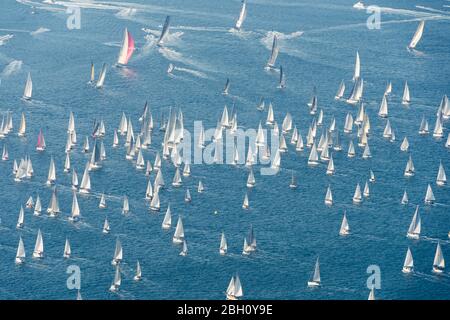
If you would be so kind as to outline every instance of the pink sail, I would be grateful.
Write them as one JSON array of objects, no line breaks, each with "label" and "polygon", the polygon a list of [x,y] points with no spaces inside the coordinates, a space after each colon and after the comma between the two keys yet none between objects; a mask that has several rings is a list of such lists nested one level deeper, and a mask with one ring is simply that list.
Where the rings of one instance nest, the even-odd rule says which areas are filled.
[{"label": "pink sail", "polygon": [[128,43],[127,60],[126,58],[127,62],[128,62],[132,55],[134,51],[135,47],[134,39],[133,38],[130,32],[128,32]]},{"label": "pink sail", "polygon": [[36,149],[39,150],[44,150],[46,146],[44,136],[42,132],[42,128],[39,133],[38,138]]}]

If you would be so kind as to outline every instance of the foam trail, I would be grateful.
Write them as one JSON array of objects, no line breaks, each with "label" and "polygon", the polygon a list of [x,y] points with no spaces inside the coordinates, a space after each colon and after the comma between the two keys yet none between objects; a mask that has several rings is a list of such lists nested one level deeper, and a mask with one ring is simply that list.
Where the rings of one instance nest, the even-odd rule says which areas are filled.
[{"label": "foam trail", "polygon": [[22,61],[18,60],[13,60],[4,68],[1,74],[1,78],[6,78],[12,75],[17,73],[21,70],[23,63]]},{"label": "foam trail", "polygon": [[419,5],[416,5],[416,8],[429,11],[431,12],[445,14],[450,14],[450,12],[449,11],[445,11],[432,8]]},{"label": "foam trail", "polygon": [[30,32],[30,35],[35,36],[43,33],[51,31],[50,30],[50,29],[43,27],[38,28],[37,30]]},{"label": "foam trail", "polygon": [[178,67],[174,67],[174,71],[175,70],[188,73],[201,78],[207,78],[206,74],[202,73],[202,72],[186,68]]},{"label": "foam trail", "polygon": [[135,16],[137,9],[135,8],[125,8],[116,13],[115,16],[121,18],[129,18]]}]

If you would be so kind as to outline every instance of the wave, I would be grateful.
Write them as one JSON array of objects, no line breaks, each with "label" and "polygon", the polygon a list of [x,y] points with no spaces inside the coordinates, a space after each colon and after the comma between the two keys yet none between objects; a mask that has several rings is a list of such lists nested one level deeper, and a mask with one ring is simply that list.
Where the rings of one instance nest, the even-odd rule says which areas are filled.
[{"label": "wave", "polygon": [[46,33],[44,32],[49,32],[50,30],[50,29],[43,27],[38,28],[37,30],[30,32],[30,35],[35,36],[39,34]]},{"label": "wave", "polygon": [[[169,32],[165,37],[164,43],[167,45],[173,45],[177,43],[181,38],[181,36],[185,33],[180,31],[178,32]],[[142,28],[141,30],[148,34],[144,37],[148,42],[155,42],[156,45],[156,42],[157,38],[159,38],[161,34],[161,30],[157,30],[146,28]]]},{"label": "wave", "polygon": [[125,8],[116,13],[115,16],[121,18],[128,18],[132,17],[137,13],[137,9],[135,8]]},{"label": "wave", "polygon": [[276,35],[278,39],[278,44],[280,48],[283,48],[284,43],[287,39],[288,40],[296,39],[300,37],[305,33],[302,31],[297,31],[287,34],[275,31],[270,31],[265,34],[265,35],[261,40],[262,44],[269,50],[273,49],[272,48],[273,38]]},{"label": "wave", "polygon": [[10,76],[17,73],[21,70],[23,63],[21,60],[13,60],[4,68],[0,76],[2,79]]},{"label": "wave", "polygon": [[6,34],[8,35],[0,36],[0,46],[5,44],[7,42],[14,37],[12,34]]}]

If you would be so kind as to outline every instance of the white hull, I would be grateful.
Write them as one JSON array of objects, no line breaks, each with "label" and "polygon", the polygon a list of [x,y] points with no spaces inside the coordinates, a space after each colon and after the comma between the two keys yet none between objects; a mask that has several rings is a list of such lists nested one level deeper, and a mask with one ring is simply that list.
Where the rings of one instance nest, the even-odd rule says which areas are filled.
[{"label": "white hull", "polygon": [[136,276],[138,275],[134,276],[133,280],[135,281],[139,281],[143,278],[140,276]]},{"label": "white hull", "polygon": [[402,270],[403,273],[408,274],[412,273],[413,269],[410,267],[403,267]]},{"label": "white hull", "polygon": [[334,203],[330,200],[325,200],[325,204],[329,206],[330,206]]},{"label": "white hull", "polygon": [[418,240],[420,237],[420,235],[418,234],[407,233],[407,238],[415,240]]},{"label": "white hull", "polygon": [[437,267],[433,266],[432,272],[437,274],[441,274],[445,271],[444,270]]},{"label": "white hull", "polygon": [[316,287],[320,286],[320,283],[315,281],[308,281],[308,287]]},{"label": "white hull", "polygon": [[108,290],[112,292],[117,292],[119,289],[119,287],[114,285],[111,285],[110,289]]},{"label": "white hull", "polygon": [[26,261],[22,258],[15,258],[15,264],[19,265],[24,263]]},{"label": "white hull", "polygon": [[173,238],[173,243],[176,244],[182,244],[183,243],[183,239],[177,238]]},{"label": "white hull", "polygon": [[438,180],[437,179],[436,184],[439,186],[444,186],[446,183],[446,181]]},{"label": "white hull", "polygon": [[111,263],[114,267],[115,266],[118,265],[121,261],[122,260],[113,259]]},{"label": "white hull", "polygon": [[357,198],[353,198],[353,203],[358,204],[360,204],[362,201],[362,199]]},{"label": "white hull", "polygon": [[37,252],[33,252],[33,253],[32,257],[38,259],[43,258],[43,253]]},{"label": "white hull", "polygon": [[90,192],[90,190],[88,189],[84,189],[80,188],[79,193],[82,194],[89,194]]}]

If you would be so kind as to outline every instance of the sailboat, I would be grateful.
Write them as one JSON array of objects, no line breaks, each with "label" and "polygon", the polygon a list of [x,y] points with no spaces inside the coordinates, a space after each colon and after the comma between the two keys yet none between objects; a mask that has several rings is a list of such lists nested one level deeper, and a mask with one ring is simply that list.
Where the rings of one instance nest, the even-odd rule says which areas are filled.
[{"label": "sailboat", "polygon": [[251,245],[248,244],[247,237],[244,237],[244,242],[242,254],[245,255],[250,255],[253,250],[252,251]]},{"label": "sailboat", "polygon": [[18,136],[20,137],[24,137],[26,134],[26,121],[24,113],[22,112],[21,116],[21,120],[20,125],[18,131]]},{"label": "sailboat", "polygon": [[343,79],[340,84],[337,92],[335,96],[335,100],[337,100],[341,99],[344,95],[346,86],[345,87],[345,83]]},{"label": "sailboat", "polygon": [[445,262],[441,247],[440,242],[438,242],[437,245],[434,259],[432,272],[433,271],[435,273],[440,274],[444,272],[445,266]]},{"label": "sailboat", "polygon": [[46,183],[47,185],[51,185],[55,183],[56,179],[56,171],[55,164],[53,158],[53,156],[51,156],[49,169],[47,181]]},{"label": "sailboat", "polygon": [[263,111],[265,108],[265,102],[263,97],[261,97],[259,102],[256,108],[259,111]]},{"label": "sailboat", "polygon": [[179,168],[176,168],[174,177],[172,183],[173,186],[176,187],[180,187],[182,184],[182,180]]},{"label": "sailboat", "polygon": [[291,181],[289,185],[290,188],[293,189],[297,188],[297,181],[296,176],[293,170],[291,172]]},{"label": "sailboat", "polygon": [[90,74],[90,79],[89,83],[92,84],[94,83],[95,79],[95,67],[93,61],[91,61]]},{"label": "sailboat", "polygon": [[27,100],[31,100],[32,97],[33,85],[30,71],[27,76],[26,84],[25,87],[23,95],[23,99]]},{"label": "sailboat", "polygon": [[117,265],[122,261],[123,257],[123,249],[120,241],[117,237],[116,242],[115,250],[114,255],[111,264],[113,265]]},{"label": "sailboat", "polygon": [[372,287],[369,294],[368,299],[369,300],[376,300],[375,297],[375,289],[373,285]]},{"label": "sailboat", "polygon": [[429,127],[428,122],[423,115],[421,122],[419,130],[419,134],[421,135],[425,135],[429,133]]},{"label": "sailboat", "polygon": [[121,284],[121,280],[120,267],[121,266],[117,265],[115,271],[115,275],[112,283],[109,290],[112,292],[117,292],[119,289]]},{"label": "sailboat", "polygon": [[409,142],[406,136],[405,136],[400,147],[400,150],[404,152],[407,152],[409,148]]},{"label": "sailboat", "polygon": [[186,203],[190,203],[192,200],[192,199],[189,188],[187,188],[186,191],[185,195],[184,200]]},{"label": "sailboat", "polygon": [[80,210],[79,208],[77,196],[75,190],[73,193],[72,207],[71,211],[71,215],[69,218],[69,220],[73,222],[77,221],[80,217]]},{"label": "sailboat", "polygon": [[198,188],[197,189],[198,193],[203,193],[205,190],[204,186],[201,180],[200,180],[198,184]]},{"label": "sailboat", "polygon": [[39,228],[33,253],[33,258],[43,258],[44,251],[44,247],[42,235],[42,234]]},{"label": "sailboat", "polygon": [[152,199],[150,203],[150,209],[153,211],[159,211],[160,209],[159,189],[159,188],[157,185],[155,188],[155,191],[153,195]]},{"label": "sailboat", "polygon": [[430,184],[428,184],[426,193],[425,198],[425,204],[433,204],[435,202],[435,198]]},{"label": "sailboat", "polygon": [[331,206],[333,203],[333,199],[331,190],[330,185],[328,185],[326,194],[325,199],[325,204],[329,206]]},{"label": "sailboat", "polygon": [[21,264],[25,262],[26,253],[25,252],[24,244],[22,238],[23,237],[19,237],[19,242],[16,254],[15,261],[16,264]]},{"label": "sailboat", "polygon": [[243,203],[242,208],[247,210],[248,208],[249,210],[249,200],[248,193],[246,193],[244,197],[244,199]]},{"label": "sailboat", "polygon": [[21,207],[19,213],[18,222],[17,220],[16,228],[18,228],[18,229],[23,227],[24,223],[24,210],[22,206]]},{"label": "sailboat", "polygon": [[379,110],[378,115],[383,118],[386,118],[388,115],[388,105],[386,95],[383,95],[382,101]]},{"label": "sailboat", "polygon": [[412,272],[413,270],[414,265],[413,258],[410,248],[408,247],[402,270],[403,273],[408,274]]},{"label": "sailboat", "polygon": [[357,204],[361,203],[362,201],[361,189],[359,184],[358,182],[354,193],[353,200],[354,203]]},{"label": "sailboat", "polygon": [[310,154],[308,160],[308,165],[309,165],[313,166],[318,165],[318,157],[317,148],[315,142],[314,142],[311,148]]},{"label": "sailboat", "polygon": [[37,142],[36,149],[38,151],[44,151],[46,147],[45,139],[43,133],[42,134],[42,129],[40,129]]},{"label": "sailboat", "polygon": [[[91,163],[87,162],[83,175],[81,183],[79,192],[83,194],[86,194],[90,193],[91,187],[90,175],[89,172],[90,164]],[[79,181],[74,181],[77,182]]]},{"label": "sailboat", "polygon": [[444,134],[443,131],[443,126],[441,116],[440,114],[439,116],[437,116],[434,129],[433,132],[433,137],[438,138],[442,138]]},{"label": "sailboat", "polygon": [[33,214],[36,216],[39,216],[41,213],[42,208],[41,201],[39,195],[38,195],[36,199],[36,204],[35,202],[34,210]]},{"label": "sailboat", "polygon": [[220,255],[226,255],[228,246],[227,245],[227,241],[224,233],[223,231],[221,235],[220,246],[219,251]]},{"label": "sailboat", "polygon": [[51,217],[56,217],[59,212],[60,214],[59,202],[58,202],[56,186],[53,190],[51,198],[49,208],[48,206],[47,211]]},{"label": "sailboat", "polygon": [[105,218],[105,219],[102,231],[104,234],[108,234],[110,231],[110,225],[107,218]]},{"label": "sailboat", "polygon": [[63,257],[68,259],[69,257],[70,259],[71,253],[71,248],[70,243],[67,237],[66,239],[65,246],[64,250]]},{"label": "sailboat", "polygon": [[424,29],[425,24],[425,20],[421,20],[415,32],[415,33],[408,46],[408,49],[414,49],[422,37]]},{"label": "sailboat", "polygon": [[410,102],[410,92],[408,84],[408,83],[406,80],[403,93],[402,102],[403,105],[408,105]]},{"label": "sailboat", "polygon": [[363,159],[367,159],[372,157],[371,153],[368,142],[366,145],[365,143],[365,145],[362,157]]},{"label": "sailboat", "polygon": [[268,69],[273,69],[275,65],[277,57],[279,52],[278,41],[276,34],[274,34],[273,39],[272,45],[271,54],[265,68]]},{"label": "sailboat", "polygon": [[255,185],[256,181],[254,176],[253,169],[254,168],[250,167],[249,176],[248,174],[247,184],[246,184],[248,188],[253,188]]},{"label": "sailboat", "polygon": [[286,79],[284,71],[283,72],[283,68],[281,65],[279,69],[280,71],[279,83],[278,88],[280,89],[284,89],[286,86]]},{"label": "sailboat", "polygon": [[130,210],[129,207],[129,201],[127,196],[125,195],[124,197],[122,210],[122,214],[128,214]]},{"label": "sailboat", "polygon": [[245,20],[247,12],[246,5],[246,0],[243,0],[242,3],[242,5],[239,16],[235,24],[234,29],[240,31],[243,23]]},{"label": "sailboat", "polygon": [[328,164],[326,172],[327,175],[333,175],[335,173],[335,169],[334,162],[332,155],[331,154]]},{"label": "sailboat", "polygon": [[408,197],[407,192],[405,189],[402,197],[401,204],[405,205],[408,204],[409,201]]},{"label": "sailboat", "polygon": [[72,172],[72,177],[71,181],[72,185],[72,190],[77,190],[78,186],[78,177],[76,172],[74,168]]},{"label": "sailboat", "polygon": [[347,156],[350,158],[355,156],[356,154],[354,145],[352,140],[350,140],[348,149]]},{"label": "sailboat", "polygon": [[71,166],[70,155],[68,152],[66,155],[64,166],[64,172],[68,173],[69,171],[70,173]]},{"label": "sailboat", "polygon": [[390,95],[392,92],[392,83],[393,82],[389,81],[386,87],[384,94],[386,96]]},{"label": "sailboat", "polygon": [[316,287],[320,286],[321,279],[320,278],[320,271],[319,256],[316,261],[314,270],[312,275],[310,279],[307,284],[308,284],[308,287]]},{"label": "sailboat", "polygon": [[171,213],[170,204],[169,204],[166,211],[162,224],[162,229],[164,229],[165,230],[170,229],[172,220],[172,215]]},{"label": "sailboat", "polygon": [[340,229],[339,234],[341,236],[346,236],[350,234],[350,229],[347,218],[346,213],[344,210],[344,214]]},{"label": "sailboat", "polygon": [[274,115],[274,113],[272,103],[269,103],[267,116],[266,123],[268,125],[273,126],[275,122]]},{"label": "sailboat", "polygon": [[419,206],[417,205],[411,222],[407,233],[407,238],[418,240],[420,236],[421,228],[421,219],[419,211]]},{"label": "sailboat", "polygon": [[230,82],[229,78],[227,78],[225,86],[222,92],[223,95],[227,95],[229,94]]},{"label": "sailboat", "polygon": [[158,46],[162,47],[164,43],[164,41],[167,36],[169,32],[170,22],[170,16],[167,16],[164,23],[162,31],[158,40],[157,43]]},{"label": "sailboat", "polygon": [[9,154],[6,143],[3,146],[2,156],[2,160],[5,161],[7,161],[9,158]]},{"label": "sailboat", "polygon": [[33,198],[34,197],[30,196],[27,201],[25,206],[27,206],[25,207],[29,209],[33,208],[34,204]]},{"label": "sailboat", "polygon": [[436,184],[439,186],[443,186],[445,185],[447,180],[446,178],[446,174],[441,160],[439,167],[437,176],[436,180]]},{"label": "sailboat", "polygon": [[360,78],[361,69],[360,64],[360,58],[358,50],[356,53],[355,64],[353,77],[353,81],[355,81]]},{"label": "sailboat", "polygon": [[178,218],[178,219],[175,232],[172,240],[174,244],[179,244],[183,243],[184,237],[184,229],[182,219],[180,215]]},{"label": "sailboat", "polygon": [[185,239],[183,239],[182,251],[181,251],[179,255],[182,256],[186,256],[188,253],[187,243]]},{"label": "sailboat", "polygon": [[100,73],[95,86],[98,89],[102,88],[104,84],[106,74],[106,70],[107,66],[104,62]]},{"label": "sailboat", "polygon": [[117,64],[119,66],[124,66],[128,64],[129,60],[131,57],[135,48],[134,40],[130,32],[125,27],[124,34],[124,35],[120,52],[118,57]]},{"label": "sailboat", "polygon": [[107,207],[106,202],[105,194],[103,192],[100,199],[99,208],[101,209],[105,209]]},{"label": "sailboat", "polygon": [[138,259],[136,266],[136,273],[133,279],[135,281],[140,281],[142,278],[142,272],[141,267]]},{"label": "sailboat", "polygon": [[237,273],[236,274],[236,275],[232,277],[226,291],[226,299],[229,300],[237,300],[241,297],[243,296],[243,291],[240,279]]},{"label": "sailboat", "polygon": [[169,65],[167,69],[167,71],[168,75],[172,75],[173,71],[175,70],[175,66],[171,63],[169,63]]},{"label": "sailboat", "polygon": [[356,79],[350,95],[346,102],[350,104],[356,104],[361,101],[361,100],[363,93],[364,81],[362,78],[358,78]]},{"label": "sailboat", "polygon": [[411,155],[410,155],[404,172],[404,176],[409,177],[414,175],[415,173],[415,168],[412,159]]}]

